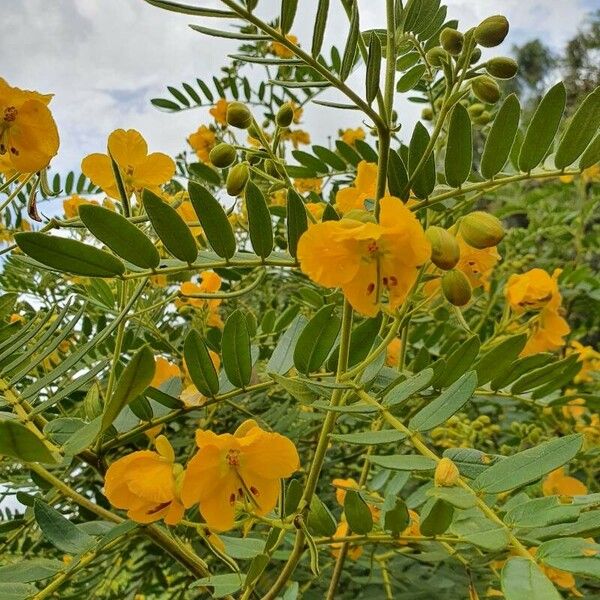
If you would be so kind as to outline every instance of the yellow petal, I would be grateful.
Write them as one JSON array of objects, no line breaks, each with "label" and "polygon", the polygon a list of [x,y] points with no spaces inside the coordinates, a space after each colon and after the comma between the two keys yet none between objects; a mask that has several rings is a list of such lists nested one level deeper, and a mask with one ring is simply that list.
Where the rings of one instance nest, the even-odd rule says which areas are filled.
[{"label": "yellow petal", "polygon": [[173,160],[165,154],[159,152],[155,152],[142,159],[133,171],[132,178],[135,187],[142,188],[154,188],[169,181],[173,176],[175,172],[175,164]]},{"label": "yellow petal", "polygon": [[219,481],[219,486],[215,488],[212,494],[204,496],[199,505],[200,512],[207,524],[208,528],[220,531],[226,531],[232,528],[234,523],[235,503],[239,493],[240,483],[236,476],[233,472],[228,472],[227,476]]},{"label": "yellow petal", "polygon": [[364,261],[359,258],[358,269],[353,279],[342,286],[343,292],[354,309],[366,316],[375,316],[379,311],[380,293],[378,296],[378,279],[377,260]]},{"label": "yellow petal", "polygon": [[231,470],[225,461],[225,457],[221,449],[213,445],[209,445],[200,449],[188,464],[183,481],[181,492],[181,500],[186,507],[190,507],[218,492],[226,482]]},{"label": "yellow petal", "polygon": [[371,198],[375,198],[376,191],[378,168],[376,163],[372,163],[362,160],[357,167],[357,175],[355,181],[356,188]]},{"label": "yellow petal", "polygon": [[250,444],[244,447],[240,462],[239,472],[246,482],[246,474],[251,473],[269,479],[277,479],[289,476],[299,468],[299,458],[296,448],[291,440],[277,433],[270,433],[259,430],[253,434],[253,438]]},{"label": "yellow petal", "polygon": [[106,194],[112,197],[118,197],[119,193],[115,181],[111,163],[109,156],[101,153],[94,153],[87,156],[82,160],[81,167],[82,172],[96,185],[100,187]]},{"label": "yellow petal", "polygon": [[138,131],[131,129],[127,130],[121,129],[117,129],[110,134],[108,140],[108,151],[121,168],[125,168],[128,166],[138,166],[147,157],[148,151],[147,145],[143,137]]}]

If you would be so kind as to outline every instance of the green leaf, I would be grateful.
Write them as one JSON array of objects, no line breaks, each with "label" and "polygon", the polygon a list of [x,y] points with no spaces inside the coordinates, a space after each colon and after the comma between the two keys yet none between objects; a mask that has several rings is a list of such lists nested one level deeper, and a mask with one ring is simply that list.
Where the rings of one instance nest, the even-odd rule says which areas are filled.
[{"label": "green leaf", "polygon": [[123,408],[144,392],[144,391],[150,384],[154,376],[155,370],[155,362],[152,352],[148,346],[143,346],[132,358],[124,369],[117,382],[116,387],[112,396],[107,403],[102,418],[101,431],[105,431],[113,422],[117,417]]},{"label": "green leaf", "polygon": [[490,552],[498,552],[504,549],[508,546],[509,542],[508,532],[502,525],[492,522],[481,514],[476,512],[463,515],[456,519],[451,528],[451,532],[458,536],[464,541],[479,547]]},{"label": "green leaf", "polygon": [[81,452],[90,446],[97,437],[100,432],[102,423],[102,417],[98,416],[75,432],[73,434],[65,443],[63,447],[63,450],[66,456],[73,456]]},{"label": "green leaf", "polygon": [[[194,24],[190,24],[189,27],[194,30],[205,35],[226,39],[261,41],[270,41],[271,37],[261,34],[244,33],[239,31],[228,31],[218,30]],[[213,102],[213,99],[209,97],[209,101]],[[196,100],[199,105],[201,100]],[[192,94],[188,90],[188,93]]]},{"label": "green leaf", "polygon": [[154,269],[159,265],[160,255],[151,240],[138,228],[125,218],[116,212],[103,207],[89,204],[91,205],[82,205],[79,209],[79,216],[90,232],[120,257],[135,265],[145,269]]},{"label": "green leaf", "polygon": [[453,415],[464,406],[464,405],[472,396],[477,385],[477,377],[474,371],[469,371],[461,377],[444,391],[440,396],[422,409],[409,421],[409,429],[421,432],[428,431],[444,423]]},{"label": "green leaf", "polygon": [[311,50],[312,57],[316,57],[320,54],[324,38],[325,31],[329,9],[329,0],[319,0],[315,21],[312,41]]},{"label": "green leaf", "polygon": [[459,469],[461,475],[470,478],[475,478],[493,464],[502,460],[502,456],[488,454],[472,448],[450,448],[444,451],[443,456],[451,459]]},{"label": "green leaf", "polygon": [[477,498],[472,491],[457,487],[447,487],[433,486],[427,490],[426,495],[443,500],[455,507],[461,509],[466,509],[473,508],[477,503]]},{"label": "green leaf", "polygon": [[236,240],[230,223],[224,210],[216,198],[204,187],[194,182],[189,182],[188,189],[191,202],[200,222],[206,237],[211,246],[217,255],[228,260],[232,258],[236,251]]},{"label": "green leaf", "polygon": [[562,504],[558,496],[551,496],[549,497],[537,498],[518,504],[507,511],[504,517],[504,522],[511,527],[527,528],[538,527],[544,527],[560,523],[573,522],[577,520],[581,511],[582,506],[574,504]]},{"label": "green leaf", "polygon": [[561,600],[562,597],[552,583],[540,569],[533,560],[520,557],[510,557],[502,569],[501,580],[501,586],[506,600]]},{"label": "green leaf", "polygon": [[430,498],[421,510],[419,528],[422,535],[433,536],[443,534],[448,528],[452,522],[454,514],[454,506],[443,500],[436,498]]},{"label": "green leaf", "polygon": [[485,493],[498,493],[514,489],[537,480],[546,474],[570,461],[580,450],[582,443],[582,437],[579,433],[551,440],[537,446],[508,457],[498,463],[491,466],[477,477],[473,483],[474,487]]},{"label": "green leaf", "polygon": [[408,525],[410,521],[410,516],[405,502],[401,498],[397,498],[394,507],[390,510],[386,511],[384,517],[384,529],[391,532],[394,535],[399,535]]},{"label": "green leaf", "polygon": [[289,189],[287,197],[287,227],[288,251],[292,257],[296,257],[298,241],[303,233],[308,229],[308,220],[303,200],[295,191]]},{"label": "green leaf", "polygon": [[280,24],[280,28],[283,34],[287,34],[290,30],[293,24],[297,9],[298,0],[282,0],[281,3]]},{"label": "green leaf", "polygon": [[52,453],[40,438],[16,420],[10,419],[0,420],[0,456],[9,456],[25,462],[55,463],[56,460]]},{"label": "green leaf", "polygon": [[332,349],[340,330],[341,320],[334,314],[335,306],[331,304],[322,307],[312,318],[303,329],[298,339],[294,352],[294,364],[300,373],[307,374],[318,371]]},{"label": "green leaf", "polygon": [[544,365],[551,361],[555,358],[553,354],[549,353],[540,353],[520,358],[504,368],[499,374],[495,376],[491,383],[492,389],[496,390],[504,388],[524,374]]},{"label": "green leaf", "polygon": [[349,526],[352,531],[360,535],[364,535],[370,532],[373,527],[373,518],[370,509],[359,493],[353,490],[347,490],[345,494],[344,505],[344,512]]},{"label": "green leaf", "polygon": [[455,188],[459,188],[467,179],[471,171],[473,155],[472,128],[468,111],[462,104],[458,103],[454,107],[451,114],[448,135],[445,158],[445,172],[448,185]]},{"label": "green leaf", "polygon": [[429,471],[434,470],[436,465],[435,461],[427,457],[416,455],[372,455],[368,457],[369,462],[386,469],[402,471]]},{"label": "green leaf", "polygon": [[279,385],[293,397],[303,404],[309,404],[315,401],[318,395],[313,391],[304,383],[296,379],[293,379],[282,376],[275,373],[270,373],[270,377]]},{"label": "green leaf", "polygon": [[390,152],[388,174],[388,185],[391,195],[400,198],[404,201],[408,200],[409,192],[407,190],[408,178],[408,174],[404,163],[398,152],[391,150]]},{"label": "green leaf", "polygon": [[554,380],[559,372],[577,362],[577,355],[574,354],[564,359],[528,372],[515,382],[511,387],[512,394],[520,394],[538,387]]},{"label": "green leaf", "polygon": [[521,109],[519,101],[515,94],[510,94],[504,101],[496,116],[485,144],[481,162],[481,173],[487,179],[491,179],[502,170],[508,159],[510,152],[515,140],[519,124]]},{"label": "green leaf", "polygon": [[240,590],[243,584],[243,578],[242,574],[236,573],[226,573],[228,574],[212,575],[193,581],[189,586],[190,589],[201,587],[209,587],[213,589],[212,597],[219,598],[233,594]]},{"label": "green leaf", "polygon": [[423,165],[417,171],[417,169],[429,143],[430,139],[429,133],[425,127],[421,122],[417,122],[410,141],[409,150],[409,172],[410,176],[413,181],[412,186],[413,191],[417,197],[423,199],[429,196],[434,188],[436,179],[434,154],[432,151]]},{"label": "green leaf", "polygon": [[326,163],[334,169],[341,171],[346,171],[346,164],[344,160],[338,155],[334,152],[323,146],[313,145],[312,149],[316,156],[322,161]]},{"label": "green leaf", "polygon": [[18,295],[14,292],[8,292],[0,296],[0,319],[3,319],[7,317],[9,313],[13,312],[14,308]]},{"label": "green leaf", "polygon": [[221,345],[222,345],[222,351],[223,367],[229,381],[236,387],[243,388],[249,384],[252,373],[252,362],[250,344],[250,338],[246,318],[243,312],[239,309],[231,313],[224,326]]},{"label": "green leaf", "polygon": [[[6,582],[27,583],[44,580],[54,575],[65,568],[65,564],[61,561],[54,559],[36,558],[18,562],[14,562],[0,567],[0,581],[4,583]],[[0,597],[5,598],[1,594]]]},{"label": "green leaf", "polygon": [[555,157],[555,164],[558,169],[563,169],[574,163],[577,158],[581,155],[597,133],[600,122],[600,86],[593,91],[582,102],[572,118],[559,144]]},{"label": "green leaf", "polygon": [[350,27],[342,59],[342,63],[340,68],[339,75],[340,80],[345,81],[347,78],[354,64],[358,46],[358,39],[360,34],[359,21],[359,12],[357,3],[353,2],[351,8]]},{"label": "green leaf", "polygon": [[527,340],[527,334],[520,334],[509,337],[502,341],[487,352],[479,359],[475,365],[475,370],[477,374],[478,382],[480,386],[490,381],[516,360],[523,349]]},{"label": "green leaf", "polygon": [[[381,326],[381,315],[373,318],[363,320],[351,333],[348,355],[348,367],[352,367],[363,361],[368,355],[376,339]],[[339,344],[328,358],[326,368],[330,371],[335,371],[337,368],[339,353]]]},{"label": "green leaf", "polygon": [[600,545],[590,541],[579,538],[564,538],[547,541],[541,544],[536,554],[536,558],[548,567],[595,578],[600,580]]},{"label": "green leaf", "polygon": [[36,498],[33,511],[36,520],[45,537],[57,548],[63,552],[71,554],[79,554],[84,552],[92,546],[94,542],[94,538],[84,532],[53,508],[38,498]]},{"label": "green leaf", "polygon": [[331,434],[330,438],[335,441],[343,443],[368,446],[373,445],[386,444],[399,442],[406,438],[406,434],[402,432],[392,429],[388,430],[356,432],[347,434]]},{"label": "green leaf", "polygon": [[271,216],[264,196],[262,192],[252,181],[248,181],[245,191],[245,197],[248,216],[248,223],[251,243],[255,253],[263,259],[267,258],[271,254],[273,247],[273,234]]},{"label": "green leaf", "polygon": [[434,373],[432,369],[427,368],[404,381],[400,382],[389,390],[383,398],[383,405],[390,407],[400,404],[415,394],[424,389],[429,385]]},{"label": "green leaf", "polygon": [[196,260],[198,253],[196,242],[189,228],[176,210],[151,191],[144,189],[142,196],[144,208],[155,231],[169,253],[181,261],[192,263]]},{"label": "green leaf", "polygon": [[156,106],[156,107],[170,111],[178,111],[182,110],[179,104],[170,100],[162,98],[152,98],[150,101],[152,105]]},{"label": "green leaf", "polygon": [[379,90],[380,81],[381,59],[381,44],[377,35],[371,35],[366,68],[366,98],[368,103],[371,104],[376,97]]},{"label": "green leaf", "polygon": [[83,419],[71,417],[58,417],[46,423],[43,430],[45,435],[55,444],[62,445],[74,434],[86,424]]},{"label": "green leaf", "polygon": [[215,368],[206,345],[200,334],[195,329],[191,329],[186,338],[184,344],[184,356],[186,365],[193,383],[196,387],[204,396],[211,397],[215,396],[219,390],[219,379]]},{"label": "green leaf", "polygon": [[27,600],[33,597],[38,591],[35,586],[28,584],[16,582],[10,582],[4,583],[3,581],[0,585],[0,597],[4,600]]},{"label": "green leaf", "polygon": [[313,495],[310,504],[309,512],[307,520],[307,525],[311,533],[315,535],[320,535],[329,537],[334,535],[337,528],[335,519],[325,504],[320,499],[317,495]]},{"label": "green leaf", "polygon": [[339,153],[344,159],[348,163],[356,167],[362,158],[353,148],[341,140],[336,140],[335,142],[336,148]]},{"label": "green leaf", "polygon": [[600,161],[600,133],[597,134],[583,154],[579,162],[579,168],[583,170],[588,168],[594,165]]},{"label": "green leaf", "polygon": [[14,235],[17,246],[27,255],[42,264],[53,269],[78,275],[93,277],[113,277],[122,275],[125,271],[124,263],[109,253],[94,247],[72,239],[52,236],[37,232],[21,232]]},{"label": "green leaf", "polygon": [[204,181],[215,186],[221,186],[221,178],[218,172],[211,166],[201,162],[193,163],[188,165],[188,171],[193,177]]},{"label": "green leaf", "polygon": [[293,356],[296,344],[301,332],[309,321],[302,315],[297,315],[288,328],[279,340],[267,364],[266,373],[276,373],[284,376],[294,365]]},{"label": "green leaf", "polygon": [[446,365],[441,376],[437,378],[436,386],[444,388],[448,386],[455,381],[467,371],[473,364],[479,352],[480,346],[480,342],[478,336],[474,335],[461,344],[450,356],[446,357]]},{"label": "green leaf", "polygon": [[560,82],[548,91],[541,101],[535,112],[527,129],[519,155],[519,170],[529,172],[541,162],[547,154],[558,129],[565,105],[566,99],[566,91],[564,83]]},{"label": "green leaf", "polygon": [[284,514],[286,517],[294,513],[298,508],[303,492],[303,487],[298,479],[292,479],[288,484],[285,495],[284,510]]},{"label": "green leaf", "polygon": [[413,67],[404,74],[398,81],[396,86],[397,92],[404,93],[414,88],[419,82],[425,73],[426,71],[426,66],[422,64],[418,64]]}]

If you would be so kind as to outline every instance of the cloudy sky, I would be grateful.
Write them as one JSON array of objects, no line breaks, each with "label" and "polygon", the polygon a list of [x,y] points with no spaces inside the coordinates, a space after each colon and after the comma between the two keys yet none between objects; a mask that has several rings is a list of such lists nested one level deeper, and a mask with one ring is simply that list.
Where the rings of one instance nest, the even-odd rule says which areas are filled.
[{"label": "cloudy sky", "polygon": [[[140,129],[152,149],[175,153],[185,146],[185,137],[206,119],[206,113],[198,109],[176,114],[161,113],[150,105],[149,98],[167,95],[165,86],[211,76],[227,61],[226,55],[235,51],[237,42],[205,37],[186,26],[191,22],[202,22],[189,16],[167,12],[148,5],[142,0],[2,0],[2,34],[0,38],[0,54],[3,58],[2,77],[20,87],[55,93],[52,107],[61,135],[61,150],[53,165],[60,170],[78,169],[81,158],[91,152],[105,150],[107,134],[119,127]],[[448,0],[450,17],[460,19],[463,31],[491,14],[504,13],[511,23],[511,34],[499,50],[509,54],[511,45],[537,36],[557,50],[575,33],[585,15],[597,5],[596,0]],[[322,142],[340,127],[360,125],[355,113],[318,108],[306,109],[305,128],[318,132],[313,138]],[[316,0],[300,0],[300,9],[293,30],[305,47],[310,45]],[[383,26],[384,0],[359,0],[363,29]],[[346,19],[337,0],[333,0],[326,45],[343,43]],[[413,121],[417,112],[414,106],[398,105],[404,123]],[[261,0],[260,4],[274,16],[279,5],[276,0]],[[219,6],[219,0],[186,0],[204,6]],[[350,81],[362,90],[361,77]],[[207,26],[220,25],[209,19]]]}]

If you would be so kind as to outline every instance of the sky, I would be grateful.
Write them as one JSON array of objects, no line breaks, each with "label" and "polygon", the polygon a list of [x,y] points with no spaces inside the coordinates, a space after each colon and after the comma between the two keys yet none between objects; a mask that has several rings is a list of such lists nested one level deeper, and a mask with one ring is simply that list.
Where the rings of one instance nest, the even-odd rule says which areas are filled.
[{"label": "sky", "polygon": [[[222,23],[164,11],[138,0],[1,0],[3,25],[0,46],[3,65],[0,73],[10,84],[55,95],[51,105],[61,136],[61,147],[52,167],[61,171],[78,170],[81,159],[88,153],[105,150],[108,133],[117,128],[136,128],[146,137],[151,151],[163,151],[174,155],[185,147],[185,137],[209,119],[204,108],[174,114],[160,112],[149,103],[150,98],[168,96],[166,85],[180,86],[182,81],[194,81],[196,77],[211,78],[227,60],[227,54],[235,52],[238,41],[205,37],[189,28],[189,22],[222,28]],[[459,18],[462,31],[490,15],[501,13],[507,16],[511,24],[510,36],[493,54],[508,54],[512,45],[522,43],[536,36],[555,49],[560,49],[577,30],[587,12],[598,6],[599,0],[448,0],[450,18]],[[340,128],[362,125],[356,113],[312,106],[305,111],[304,127],[313,133],[313,142],[323,143]],[[292,30],[304,47],[310,47],[316,0],[300,0],[300,9]],[[331,0],[332,10],[324,46],[343,45],[347,22],[338,0]],[[384,0],[359,0],[362,29],[384,26]],[[409,132],[420,111],[418,107],[400,102],[397,108]],[[278,0],[261,0],[262,14],[276,15],[279,5]],[[218,0],[179,0],[198,5],[217,7],[221,4]],[[362,76],[351,76],[349,83],[358,90],[363,90]]]}]

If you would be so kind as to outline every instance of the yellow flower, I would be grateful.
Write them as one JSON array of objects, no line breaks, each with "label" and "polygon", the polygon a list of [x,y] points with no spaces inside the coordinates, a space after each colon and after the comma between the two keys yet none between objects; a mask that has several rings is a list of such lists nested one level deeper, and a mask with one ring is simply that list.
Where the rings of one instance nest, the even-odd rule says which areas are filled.
[{"label": "yellow flower", "polygon": [[318,194],[321,192],[322,186],[322,178],[299,178],[294,180],[294,186],[298,192],[303,193],[314,192]]},{"label": "yellow flower", "polygon": [[452,460],[444,456],[437,464],[434,475],[434,482],[436,486],[445,486],[452,487],[458,482],[460,475],[458,468]]},{"label": "yellow flower", "polygon": [[418,267],[430,257],[430,247],[421,225],[412,212],[398,198],[386,197],[381,200],[380,224],[345,218],[339,221],[328,221],[312,225],[300,238],[298,248],[298,257],[303,272],[316,282],[328,288],[341,287],[348,300],[357,311],[367,316],[374,316],[380,311],[383,292],[387,290],[389,306],[392,310],[400,305],[416,280]]},{"label": "yellow flower", "polygon": [[155,372],[154,377],[150,385],[156,388],[158,388],[164,383],[173,378],[181,378],[181,369],[175,364],[162,357],[155,357]]},{"label": "yellow flower", "polygon": [[209,112],[215,119],[220,125],[227,126],[227,111],[228,103],[225,98],[220,98],[217,102],[214,107],[209,110]]},{"label": "yellow flower", "polygon": [[189,227],[193,235],[196,236],[200,235],[202,232],[202,227],[199,225],[195,225],[191,226],[190,223],[197,223],[198,219],[197,215],[190,200],[186,197],[178,207],[176,210]]},{"label": "yellow flower", "polygon": [[353,186],[339,190],[336,195],[335,203],[338,211],[344,214],[354,209],[365,209],[364,200],[375,199],[378,168],[376,164],[367,162],[363,160],[357,165],[357,173]]},{"label": "yellow flower", "polygon": [[17,313],[12,313],[9,319],[9,323],[22,322],[24,319],[25,318],[21,315]]},{"label": "yellow flower", "polygon": [[[574,420],[579,420],[586,414],[585,399],[581,398],[576,398],[563,406],[561,412],[565,418],[570,418]],[[567,390],[566,395],[572,395],[572,390],[571,393]]]},{"label": "yellow flower", "polygon": [[225,532],[233,527],[237,501],[243,501],[259,515],[266,515],[275,508],[280,490],[280,479],[288,477],[299,468],[299,458],[294,444],[287,438],[279,434],[264,431],[252,420],[247,420],[232,434],[216,434],[210,431],[198,430],[195,438],[199,449],[188,465],[182,488],[182,501],[187,508],[199,503],[199,510],[209,528]]},{"label": "yellow flower", "polygon": [[304,109],[300,106],[298,106],[295,102],[291,101],[290,102],[290,106],[292,107],[294,116],[293,117],[293,122],[298,125],[301,121],[303,115]]},{"label": "yellow flower", "polygon": [[320,221],[323,216],[326,204],[322,202],[313,203],[315,202],[308,202],[310,203],[305,203],[305,207],[315,219],[315,220]]},{"label": "yellow flower", "polygon": [[74,193],[72,196],[64,200],[63,201],[63,208],[65,216],[68,219],[77,217],[79,208],[81,205],[92,204],[97,205],[98,202],[84,198]]},{"label": "yellow flower", "polygon": [[213,327],[222,327],[223,323],[220,317],[218,310],[222,300],[218,298],[213,299],[197,298],[192,297],[195,294],[208,294],[217,292],[221,286],[221,277],[212,271],[205,271],[200,273],[201,279],[201,283],[185,282],[180,286],[180,290],[183,297],[176,301],[177,307],[186,304],[198,308],[208,308],[207,321],[208,326]]},{"label": "yellow flower", "polygon": [[44,95],[34,91],[23,90],[9,85],[4,79],[0,78],[0,156],[6,159],[9,166],[2,167],[7,170],[11,168],[20,173],[29,173],[36,172],[48,166],[51,159],[57,154],[59,145],[59,137],[56,125],[48,106],[53,94]]},{"label": "yellow flower", "polygon": [[271,205],[278,206],[286,206],[287,200],[287,190],[283,189],[280,189],[271,194]]},{"label": "yellow flower", "polygon": [[357,482],[352,478],[345,479],[341,478],[335,478],[332,480],[332,484],[335,488],[335,494],[336,500],[340,506],[344,506],[346,491],[348,489],[358,490],[359,486]]},{"label": "yellow flower", "polygon": [[208,163],[210,150],[216,145],[216,137],[214,132],[208,127],[204,125],[200,125],[196,132],[190,134],[187,141],[195,152],[200,161]]},{"label": "yellow flower", "polygon": [[[293,58],[295,54],[284,45],[278,42],[272,42],[269,47],[269,51],[273,54],[280,58]],[[295,35],[287,34],[286,39],[293,44],[297,45],[298,39]]]},{"label": "yellow flower", "polygon": [[183,518],[184,508],[180,500],[179,492],[184,471],[182,466],[176,463],[172,447],[164,436],[158,436],[155,443],[157,452],[148,450],[138,451],[123,457],[111,464],[106,473],[104,494],[114,507],[127,510],[127,517],[139,523],[150,523],[164,518],[165,523],[172,525],[176,524]]},{"label": "yellow flower", "polygon": [[512,274],[508,280],[505,290],[505,294],[508,302],[512,310],[518,314],[531,309],[537,310],[547,307],[555,310],[559,307],[561,300],[558,284],[558,277],[561,273],[561,269],[556,269],[551,277],[544,269],[534,268],[522,274]]},{"label": "yellow flower", "polygon": [[[334,539],[339,538],[343,538],[349,535],[349,526],[346,520],[342,520],[338,525],[335,533],[333,537]],[[351,544],[348,549],[347,555],[351,560],[355,561],[359,559],[363,552],[363,546]],[[343,542],[335,542],[330,545],[332,557],[337,558],[339,555]]]},{"label": "yellow flower", "polygon": [[96,153],[90,154],[82,160],[81,167],[82,171],[93,183],[101,188],[109,197],[118,198],[119,194],[111,162],[111,155],[118,166],[128,195],[134,191],[138,192],[144,188],[158,192],[160,185],[169,181],[175,173],[175,162],[164,153],[156,152],[149,154],[146,141],[138,131],[131,129],[127,130],[117,129],[109,135],[107,147],[108,154]]},{"label": "yellow flower", "polygon": [[[582,171],[581,176],[586,184],[595,181],[600,181],[600,165],[594,165]],[[566,183],[571,183],[574,179],[574,175],[564,175],[559,178],[561,182]]]},{"label": "yellow flower", "polygon": [[[553,583],[562,588],[570,590],[574,596],[581,596],[576,587],[575,579],[572,573],[553,568],[542,564],[537,564],[545,574]],[[528,548],[528,552],[535,557],[537,553],[537,547]]]},{"label": "yellow flower", "polygon": [[575,431],[583,433],[587,445],[593,447],[600,445],[600,415],[594,412],[589,420],[582,420],[575,424]]},{"label": "yellow flower", "polygon": [[386,349],[386,365],[392,367],[396,367],[398,364],[401,348],[401,340],[398,338],[394,338],[388,345]]},{"label": "yellow flower", "polygon": [[570,332],[570,328],[567,322],[562,318],[558,312],[552,309],[544,308],[531,325],[531,334],[520,356],[526,356],[537,353],[557,350],[564,345],[564,337]]},{"label": "yellow flower", "polygon": [[310,144],[311,139],[309,133],[303,130],[298,129],[296,130],[287,130],[282,132],[281,139],[290,141],[296,150],[301,144],[306,145]]},{"label": "yellow flower", "polygon": [[600,353],[590,346],[583,346],[579,341],[572,341],[570,347],[567,351],[567,354],[578,353],[578,361],[582,363],[581,371],[573,378],[574,383],[582,383],[591,382],[594,380],[592,373],[600,371]]},{"label": "yellow flower", "polygon": [[459,234],[456,238],[458,242],[460,250],[460,259],[455,268],[462,271],[469,280],[472,288],[483,286],[486,291],[489,287],[490,278],[500,256],[495,246],[483,249],[477,249],[470,246],[464,241]]},{"label": "yellow flower", "polygon": [[365,132],[361,127],[354,129],[350,128],[340,131],[340,136],[343,142],[351,146],[355,145],[356,140],[365,140]]},{"label": "yellow flower", "polygon": [[[419,537],[421,536],[420,527],[420,518],[418,514],[409,508],[408,512],[409,516],[409,523],[408,525],[401,534],[402,536]],[[406,540],[407,541],[399,541],[398,544],[401,545],[408,545],[410,541]]]},{"label": "yellow flower", "polygon": [[542,484],[542,491],[544,496],[551,496],[556,495],[574,497],[572,496],[584,495],[588,493],[587,487],[576,478],[566,475],[564,467],[560,467],[549,474],[544,480]]},{"label": "yellow flower", "polygon": [[153,443],[156,439],[164,428],[164,424],[160,424],[145,430],[144,433]]}]

